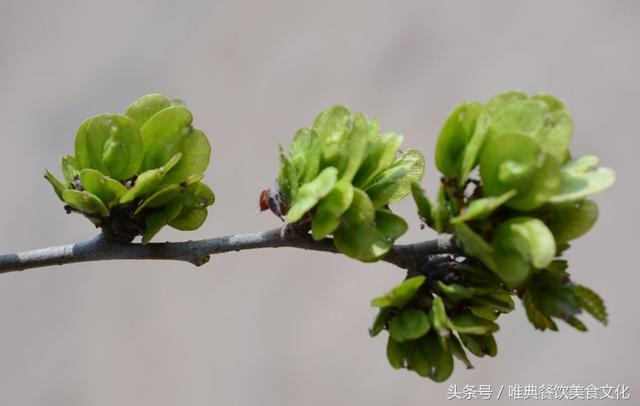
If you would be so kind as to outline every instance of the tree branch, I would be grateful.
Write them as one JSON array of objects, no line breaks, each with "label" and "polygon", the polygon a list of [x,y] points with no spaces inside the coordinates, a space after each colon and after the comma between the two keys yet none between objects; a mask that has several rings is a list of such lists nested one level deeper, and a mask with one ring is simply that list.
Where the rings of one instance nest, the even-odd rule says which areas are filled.
[{"label": "tree branch", "polygon": [[[0,255],[0,273],[4,273],[54,265],[93,261],[126,259],[145,260],[152,259],[186,261],[198,266],[208,262],[210,255],[243,250],[262,248],[292,247],[308,250],[338,253],[330,238],[316,241],[307,233],[302,233],[290,227],[283,227],[257,233],[239,234],[193,241],[140,244],[126,244],[107,241],[101,234],[90,240],[78,243],[8,254]],[[410,268],[418,259],[431,255],[459,252],[458,248],[451,236],[443,236],[434,240],[404,245],[396,245],[383,260],[405,269]]]}]

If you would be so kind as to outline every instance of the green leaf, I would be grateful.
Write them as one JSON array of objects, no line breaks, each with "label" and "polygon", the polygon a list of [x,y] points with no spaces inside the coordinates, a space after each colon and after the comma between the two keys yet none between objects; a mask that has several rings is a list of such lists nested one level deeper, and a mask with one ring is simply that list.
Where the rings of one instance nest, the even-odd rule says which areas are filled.
[{"label": "green leaf", "polygon": [[299,186],[299,176],[295,166],[291,160],[286,156],[281,145],[280,148],[280,169],[278,179],[278,186],[280,191],[283,195],[288,203],[291,204],[297,195]]},{"label": "green leaf", "polygon": [[465,185],[471,172],[475,167],[477,163],[479,154],[483,146],[487,134],[487,130],[489,123],[489,118],[483,109],[478,116],[474,131],[463,152],[459,179],[458,184],[461,186]]},{"label": "green leaf", "polygon": [[165,177],[163,181],[166,184],[182,182],[192,176],[203,174],[208,166],[210,158],[211,148],[206,136],[201,130],[193,129],[189,134],[185,136],[181,143],[179,151],[182,155],[182,159],[178,163]]},{"label": "green leaf", "polygon": [[484,357],[486,354],[481,344],[477,339],[477,338],[481,336],[469,335],[461,333],[460,332],[459,336],[462,343],[472,354],[478,357]]},{"label": "green leaf", "polygon": [[467,369],[472,369],[473,367],[462,345],[456,336],[452,334],[449,337],[449,347],[453,355],[464,363]]},{"label": "green leaf", "polygon": [[494,293],[494,294],[479,296],[475,296],[471,299],[474,304],[483,306],[487,308],[492,309],[501,313],[507,313],[513,310],[515,305],[510,295],[506,293]]},{"label": "green leaf", "polygon": [[62,192],[62,198],[68,205],[82,212],[89,214],[98,214],[104,217],[109,217],[109,211],[103,202],[96,196],[89,192],[76,190],[67,189]]},{"label": "green leaf", "polygon": [[474,315],[469,313],[462,313],[449,318],[448,324],[451,329],[460,333],[481,335],[498,331],[499,327],[496,323]]},{"label": "green leaf", "polygon": [[470,306],[468,308],[471,313],[477,316],[491,321],[495,321],[498,317],[498,313],[496,313],[496,311],[489,309],[491,308],[482,307]]},{"label": "green leaf", "polygon": [[491,133],[495,134],[516,133],[528,136],[536,141],[546,153],[550,154],[559,162],[563,162],[567,154],[573,131],[573,125],[570,112],[562,102],[547,95],[541,95],[528,100],[518,100],[505,105],[492,115],[491,126]]},{"label": "green leaf", "polygon": [[214,204],[215,198],[214,193],[209,186],[202,182],[196,181],[190,183],[187,182],[187,186],[183,189],[179,195],[180,200],[186,207],[193,208],[205,208]]},{"label": "green leaf", "polygon": [[531,291],[529,289],[524,295],[522,299],[525,309],[528,318],[535,328],[542,331],[546,329],[557,331],[557,326],[553,320],[548,316],[541,311],[536,304]]},{"label": "green leaf", "polygon": [[375,337],[384,329],[391,317],[393,317],[394,313],[390,308],[381,308],[378,312],[376,317],[371,328],[369,329],[369,333],[371,337]]},{"label": "green leaf", "polygon": [[449,335],[448,323],[448,319],[444,303],[440,296],[434,296],[429,314],[429,317],[431,324],[438,335],[442,337],[445,337]]},{"label": "green leaf", "polygon": [[183,152],[182,143],[186,136],[190,134],[192,130],[191,126],[193,118],[191,113],[187,108],[177,106],[175,107],[169,107],[159,111],[146,121],[140,130],[144,147],[144,162],[141,170],[150,170],[158,168],[164,165],[174,156],[179,152]]},{"label": "green leaf", "polygon": [[338,172],[336,168],[332,167],[328,167],[318,174],[318,176],[313,180],[304,184],[300,187],[291,207],[286,215],[289,222],[295,222],[302,218],[302,216],[310,210],[317,204],[319,200],[326,196],[330,193],[337,181],[337,176]]},{"label": "green leaf", "polygon": [[572,316],[566,319],[565,322],[579,331],[584,332],[588,331],[587,327],[577,318]]},{"label": "green leaf", "polygon": [[92,168],[118,180],[124,180],[133,176],[139,170],[143,157],[143,142],[137,126],[133,120],[125,116],[117,115],[101,114],[86,120],[80,127],[76,135],[75,150],[75,155],[79,169]]},{"label": "green leaf", "polygon": [[67,189],[67,186],[57,179],[50,171],[46,170],[45,169],[45,174],[44,176],[46,180],[50,183],[54,190],[54,191],[58,197],[62,200],[64,200],[62,196],[63,192]]},{"label": "green leaf", "polygon": [[142,204],[138,206],[134,212],[134,215],[138,215],[143,210],[147,208],[156,208],[164,206],[168,204],[172,200],[176,197],[183,188],[180,184],[171,184],[163,187],[144,200]]},{"label": "green leaf", "polygon": [[184,207],[179,215],[168,223],[169,226],[178,230],[185,231],[190,231],[198,229],[205,221],[209,211],[205,208],[198,208]]},{"label": "green leaf", "polygon": [[110,206],[118,201],[120,198],[127,190],[121,183],[114,179],[109,177],[94,169],[84,169],[80,171],[80,181],[83,187],[89,192],[95,195],[108,206]]},{"label": "green leaf", "polygon": [[312,235],[315,240],[319,240],[331,234],[337,229],[340,224],[342,214],[349,208],[353,200],[354,190],[352,184],[346,181],[338,181],[330,193],[319,201],[312,219]]},{"label": "green leaf", "polygon": [[451,223],[454,224],[475,220],[481,220],[486,218],[494,211],[517,193],[515,190],[511,190],[500,196],[496,197],[490,197],[482,198],[471,201],[466,209],[459,215],[451,219]]},{"label": "green leaf", "polygon": [[182,156],[181,153],[178,153],[162,167],[146,171],[140,174],[137,178],[133,187],[120,197],[120,204],[125,204],[131,202],[136,198],[145,196],[153,193],[157,191],[166,175],[180,160]]},{"label": "green leaf", "polygon": [[62,172],[67,184],[71,184],[78,177],[79,179],[79,172],[76,160],[73,156],[66,156],[61,159],[61,166]]},{"label": "green leaf", "polygon": [[509,207],[523,211],[533,210],[549,201],[559,188],[561,181],[558,161],[550,155],[544,155],[536,141],[524,135],[507,133],[499,136],[493,136],[488,139],[480,157],[480,172],[483,183],[483,191],[490,196],[500,196],[512,190],[517,190],[517,195],[504,203]]},{"label": "green leaf", "polygon": [[550,264],[556,252],[556,247],[553,235],[541,220],[530,217],[517,217],[509,220],[498,227],[493,242],[494,256],[497,268],[495,270],[499,277],[510,287],[516,287],[526,280],[529,274],[530,266],[541,270]]},{"label": "green leaf", "polygon": [[483,352],[491,357],[495,357],[497,354],[497,344],[493,335],[494,334],[484,334],[486,335],[473,336],[481,347]]},{"label": "green leaf", "polygon": [[485,264],[490,269],[496,271],[497,267],[494,257],[493,247],[467,225],[464,223],[457,223],[454,228],[456,235],[462,244],[465,252],[470,255],[477,258]]},{"label": "green leaf", "polygon": [[433,371],[433,367],[432,363],[434,358],[431,353],[432,351],[425,344],[424,339],[422,340],[416,340],[404,344],[406,349],[405,352],[405,356],[407,360],[407,367],[423,377],[429,377]]},{"label": "green leaf", "polygon": [[433,368],[429,376],[434,382],[442,382],[449,378],[453,371],[453,356],[451,351],[447,345],[442,345],[435,335],[426,335],[421,341],[425,347],[424,351],[429,357],[429,363]]},{"label": "green leaf", "polygon": [[375,222],[371,223],[364,217],[371,208],[366,208],[361,215],[357,216],[364,221],[353,221],[354,216],[349,214],[352,210],[357,200],[358,192],[354,196],[354,203],[344,216],[339,228],[334,233],[334,244],[338,250],[346,255],[364,262],[371,262],[379,260],[386,255],[393,246],[393,241],[406,232],[409,227],[402,218],[391,213],[385,210],[375,210]]},{"label": "green leaf", "polygon": [[[321,154],[320,142],[320,138],[314,130],[307,128],[301,128],[295,135],[289,151],[289,158],[295,169],[295,173],[288,168],[286,170],[296,174],[296,184],[298,178],[302,183],[312,181],[317,175],[319,171]],[[292,174],[288,173],[284,175],[285,179],[289,179],[289,185],[294,181],[290,178]]]},{"label": "green leaf", "polygon": [[145,122],[155,114],[171,105],[170,101],[165,97],[159,94],[148,94],[138,99],[129,105],[125,113],[125,115],[134,120],[138,127],[142,127]]},{"label": "green leaf", "polygon": [[475,123],[479,114],[482,106],[476,102],[459,104],[450,114],[441,129],[436,147],[435,160],[436,166],[443,175],[449,178],[457,178],[460,174],[464,150],[475,129]]},{"label": "green leaf", "polygon": [[434,226],[435,230],[439,233],[443,233],[447,230],[450,221],[449,216],[448,204],[446,198],[446,192],[445,187],[442,183],[439,188],[437,198],[431,209],[431,217],[433,218]]},{"label": "green leaf", "polygon": [[458,284],[445,284],[441,281],[437,282],[438,291],[451,300],[455,302],[473,297],[475,295],[483,293],[488,293],[488,290],[476,287],[468,287],[462,286]]},{"label": "green leaf", "polygon": [[375,207],[379,208],[402,199],[410,193],[411,183],[420,181],[424,173],[424,157],[419,151],[412,149],[408,149],[405,153],[388,168],[378,175],[365,190],[373,202]]},{"label": "green leaf", "polygon": [[408,226],[405,220],[401,217],[396,215],[385,209],[376,209],[375,225],[377,233],[379,236],[387,241],[392,245],[395,240],[406,233],[408,229]]},{"label": "green leaf", "polygon": [[578,302],[579,306],[600,322],[605,325],[608,323],[607,316],[607,311],[604,302],[599,295],[592,290],[585,286],[576,284],[572,284],[572,289]]},{"label": "green leaf", "polygon": [[339,154],[340,156],[338,164],[340,180],[351,182],[358,170],[364,157],[368,139],[368,125],[366,117],[361,113],[354,114],[353,124],[353,128],[349,133],[344,136],[342,140]]},{"label": "green leaf", "polygon": [[142,243],[147,244],[161,229],[179,216],[183,208],[182,202],[175,200],[168,205],[158,211],[150,214],[145,217],[145,225],[146,223],[145,231],[142,238]]},{"label": "green leaf", "polygon": [[542,147],[546,152],[550,153],[561,163],[565,161],[569,155],[568,151],[571,141],[573,133],[573,121],[569,110],[564,102],[550,95],[541,93],[532,97],[533,100],[539,100],[545,102],[549,110],[545,115],[544,126],[544,130],[539,133],[537,137]]},{"label": "green leaf", "polygon": [[594,225],[598,217],[598,207],[596,203],[590,200],[586,199],[563,204],[549,205],[543,213],[543,220],[555,237],[557,245],[560,245],[577,238],[588,232]]},{"label": "green leaf", "polygon": [[494,115],[505,107],[518,101],[525,100],[529,97],[526,94],[520,91],[509,91],[497,95],[493,97],[488,101],[484,104],[483,108],[488,114],[492,116]]},{"label": "green leaf", "polygon": [[413,277],[407,279],[392,289],[391,291],[384,295],[376,298],[371,301],[371,306],[383,308],[390,307],[399,307],[403,306],[411,300],[425,281],[425,277],[421,275]]},{"label": "green leaf", "polygon": [[405,363],[405,345],[396,341],[390,336],[387,343],[387,357],[390,364],[394,369],[399,369],[404,367]]},{"label": "green leaf", "polygon": [[392,132],[379,135],[376,130],[373,134],[371,125],[370,127],[369,140],[365,151],[365,155],[360,167],[353,180],[353,185],[362,189],[367,188],[376,177],[393,163],[403,140],[402,135]]},{"label": "green leaf", "polygon": [[316,118],[313,124],[313,129],[318,133],[321,142],[323,155],[322,162],[326,165],[332,165],[336,163],[340,150],[341,142],[344,134],[349,132],[351,128],[351,113],[348,108],[342,105],[335,105],[320,113]]},{"label": "green leaf", "polygon": [[412,195],[418,209],[418,213],[422,220],[428,223],[433,223],[432,211],[432,207],[431,203],[425,193],[417,182],[413,182],[411,186]]},{"label": "green leaf", "polygon": [[599,160],[596,156],[587,155],[570,161],[563,165],[561,169],[562,184],[550,200],[551,203],[560,203],[578,200],[590,195],[598,193],[612,186],[615,181],[615,173],[612,169],[604,167],[597,167]]},{"label": "green leaf", "polygon": [[403,342],[420,338],[428,332],[431,326],[427,314],[421,310],[414,308],[406,308],[392,318],[389,323],[389,333],[393,339],[399,342]]}]

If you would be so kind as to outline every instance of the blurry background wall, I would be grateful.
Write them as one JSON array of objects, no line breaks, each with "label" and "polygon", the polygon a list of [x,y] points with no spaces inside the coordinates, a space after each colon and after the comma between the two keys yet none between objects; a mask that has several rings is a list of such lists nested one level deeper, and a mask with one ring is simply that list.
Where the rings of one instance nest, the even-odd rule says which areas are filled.
[{"label": "blurry background wall", "polygon": [[[605,328],[588,319],[588,335],[563,327],[561,333],[537,333],[519,310],[505,318],[498,336],[499,358],[475,360],[476,369],[468,371],[458,364],[450,384],[626,384],[637,390],[640,329],[637,317],[640,251],[636,240],[639,161],[637,127],[640,75],[640,3],[631,1],[440,1],[314,1],[56,1],[4,0],[0,1],[0,185],[0,252],[8,252],[88,239],[97,233],[81,216],[67,216],[42,176],[44,166],[57,170],[59,157],[72,151],[75,131],[83,119],[100,112],[122,112],[128,103],[145,93],[158,92],[185,100],[194,113],[196,125],[212,139],[213,155],[207,178],[218,196],[205,227],[191,234],[163,231],[158,239],[190,239],[270,228],[281,224],[273,215],[255,212],[259,189],[272,185],[277,169],[277,144],[288,144],[295,130],[310,123],[318,111],[337,102],[382,119],[382,128],[405,134],[405,146],[419,148],[430,158],[441,123],[457,102],[486,99],[504,90],[546,91],[566,99],[576,120],[574,154],[596,153],[619,173],[615,188],[595,198],[601,208],[601,219],[591,234],[575,242],[568,255],[575,279],[599,290],[609,306],[612,322]],[[445,403],[447,384],[437,384],[387,366],[384,338],[370,339],[366,331],[374,314],[368,301],[402,279],[402,273],[387,264],[364,265],[340,256],[283,249],[216,256],[203,269],[172,262],[107,262],[72,265],[0,276],[0,405],[378,405],[389,404],[422,405]],[[398,211],[413,221],[404,242],[432,238],[433,232],[420,231],[412,202],[398,204]],[[432,159],[428,161],[424,184],[432,194],[438,179]]]}]

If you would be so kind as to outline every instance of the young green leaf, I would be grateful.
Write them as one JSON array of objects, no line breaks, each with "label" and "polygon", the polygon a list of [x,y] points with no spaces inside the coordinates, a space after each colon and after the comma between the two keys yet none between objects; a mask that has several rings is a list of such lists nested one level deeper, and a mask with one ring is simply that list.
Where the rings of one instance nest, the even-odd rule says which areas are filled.
[{"label": "young green leaf", "polygon": [[[307,128],[301,128],[295,135],[289,151],[289,159],[295,168],[296,178],[303,183],[313,180],[318,174],[320,167],[321,150],[320,143],[320,138],[314,130]],[[292,176],[287,173],[286,177]]]},{"label": "young green leaf", "polygon": [[482,334],[492,333],[498,331],[499,327],[496,323],[474,315],[469,313],[462,313],[448,318],[448,326],[453,330],[459,333],[483,335]]},{"label": "young green leaf", "polygon": [[395,133],[387,133],[379,135],[376,130],[373,134],[371,125],[370,127],[369,138],[365,153],[364,158],[353,180],[353,185],[359,188],[363,189],[369,186],[374,179],[394,162],[396,155],[402,143],[403,139],[402,135]]},{"label": "young green leaf", "polygon": [[380,173],[365,190],[373,202],[375,207],[379,208],[402,199],[410,193],[411,183],[420,181],[424,173],[424,158],[420,152],[413,149],[409,149],[403,154],[401,158],[394,162],[392,166]]},{"label": "young green leaf", "polygon": [[79,177],[79,171],[78,166],[76,160],[73,156],[68,156],[61,158],[61,165],[62,173],[67,183],[70,184]]},{"label": "young green leaf", "polygon": [[170,106],[171,102],[165,97],[159,94],[149,94],[141,97],[129,105],[125,113],[125,115],[134,120],[138,127],[142,127],[144,123],[156,113]]},{"label": "young green leaf", "polygon": [[607,316],[607,311],[604,302],[599,295],[592,290],[585,286],[576,284],[572,284],[572,289],[578,302],[579,306],[600,322],[605,325],[608,323]]},{"label": "young green leaf", "polygon": [[189,110],[183,107],[169,107],[159,111],[148,119],[140,129],[142,140],[144,147],[144,159],[142,170],[150,170],[158,168],[166,164],[177,153],[182,152],[182,141],[191,133],[193,116]]},{"label": "young green leaf", "polygon": [[351,130],[351,113],[348,108],[342,105],[335,105],[320,113],[316,118],[312,127],[319,135],[323,152],[322,161],[325,165],[335,165],[340,151],[340,146],[343,136]]},{"label": "young green leaf", "polygon": [[124,204],[131,202],[136,198],[145,196],[153,193],[158,190],[165,176],[180,160],[182,156],[180,152],[173,157],[163,166],[159,168],[146,171],[140,174],[137,178],[133,187],[121,196],[119,203]]},{"label": "young green leaf", "polygon": [[280,169],[278,177],[278,184],[279,190],[283,195],[287,202],[291,203],[296,198],[299,186],[299,176],[296,167],[293,163],[285,154],[282,146],[280,146]]},{"label": "young green leaf", "polygon": [[376,337],[385,327],[390,319],[393,317],[394,313],[391,308],[381,308],[378,312],[372,326],[369,330],[370,337]]},{"label": "young green leaf", "polygon": [[75,150],[75,157],[79,169],[91,168],[99,171],[118,180],[124,180],[133,176],[139,169],[143,159],[143,144],[141,135],[135,122],[128,117],[119,115],[101,114],[86,120],[80,127],[76,135]]},{"label": "young green leaf", "polygon": [[494,251],[493,247],[467,225],[464,223],[457,223],[454,228],[456,235],[461,242],[466,253],[477,258],[485,264],[490,270],[497,271],[497,265],[494,258]]},{"label": "young green leaf", "polygon": [[463,103],[457,106],[449,115],[440,132],[436,146],[435,159],[436,166],[443,175],[449,178],[457,178],[460,174],[463,154],[465,148],[475,129],[475,123],[481,110],[481,105],[475,101],[471,103]]},{"label": "young green leaf", "polygon": [[63,193],[67,188],[67,186],[57,179],[50,171],[46,170],[45,169],[45,174],[44,176],[46,180],[50,183],[54,190],[54,191],[58,197],[62,200],[64,200],[62,195]]},{"label": "young green leaf", "polygon": [[466,209],[459,215],[451,219],[451,224],[457,224],[462,222],[466,222],[474,220],[481,220],[486,218],[499,207],[518,193],[514,190],[511,190],[498,197],[487,197],[478,199],[471,201]]},{"label": "young green leaf", "polygon": [[431,326],[427,314],[421,310],[414,308],[406,308],[392,318],[389,323],[389,332],[391,337],[396,341],[403,342],[420,338],[428,332]]},{"label": "young green leaf", "polygon": [[146,228],[142,238],[142,244],[147,244],[161,229],[179,216],[182,210],[183,206],[181,202],[177,200],[175,200],[160,210],[145,217]]},{"label": "young green leaf", "polygon": [[95,195],[87,191],[83,191],[67,189],[62,192],[62,199],[70,206],[82,212],[89,214],[98,214],[104,217],[109,217],[109,211],[103,202]]},{"label": "young green leaf", "polygon": [[406,346],[402,343],[397,342],[389,335],[386,351],[388,360],[391,366],[395,369],[403,368],[405,366],[405,362]]},{"label": "young green leaf", "polygon": [[96,170],[87,168],[80,171],[80,181],[85,190],[97,196],[108,206],[114,205],[127,190],[121,183],[114,179],[107,176]]},{"label": "young green leaf", "polygon": [[418,209],[418,213],[422,220],[428,223],[433,223],[432,211],[432,207],[431,203],[425,193],[417,182],[413,182],[411,186],[412,195]]},{"label": "young green leaf", "polygon": [[356,113],[353,119],[353,128],[350,132],[345,134],[342,140],[339,154],[340,156],[338,164],[339,173],[339,177],[341,181],[351,182],[353,178],[356,174],[363,160],[368,140],[368,125],[366,117],[361,113]]},{"label": "young green leaf", "polygon": [[560,168],[557,160],[549,155],[544,155],[536,141],[524,135],[516,133],[508,133],[497,136],[493,136],[488,139],[480,157],[480,173],[483,183],[483,191],[490,196],[499,196],[516,189],[517,195],[508,200],[505,204],[509,207],[524,211],[533,210],[548,202],[560,187]]},{"label": "young green leaf", "polygon": [[347,210],[353,201],[354,189],[350,182],[343,181],[338,181],[329,194],[320,200],[316,208],[312,221],[312,235],[315,240],[319,240],[331,234],[337,229],[340,224],[342,214]]},{"label": "young green leaf", "polygon": [[578,200],[590,195],[598,193],[610,187],[615,181],[615,173],[612,169],[604,167],[597,167],[599,160],[596,156],[588,155],[566,162],[561,169],[562,182],[560,187],[550,199],[550,203],[563,203]]},{"label": "young green leaf", "polygon": [[371,306],[383,308],[390,307],[399,307],[403,306],[411,300],[425,281],[425,277],[421,275],[413,277],[407,279],[392,289],[391,291],[384,295],[376,298],[371,301]]},{"label": "young green leaf", "polygon": [[548,205],[542,213],[542,219],[553,234],[558,245],[560,245],[577,238],[583,235],[590,230],[595,223],[598,217],[598,207],[596,203],[590,200],[586,199],[560,204]]},{"label": "young green leaf", "polygon": [[306,213],[316,205],[318,201],[326,196],[330,193],[337,181],[337,176],[338,172],[336,168],[332,167],[328,167],[318,174],[318,176],[313,180],[304,184],[300,187],[291,207],[286,215],[289,222],[296,222]]}]

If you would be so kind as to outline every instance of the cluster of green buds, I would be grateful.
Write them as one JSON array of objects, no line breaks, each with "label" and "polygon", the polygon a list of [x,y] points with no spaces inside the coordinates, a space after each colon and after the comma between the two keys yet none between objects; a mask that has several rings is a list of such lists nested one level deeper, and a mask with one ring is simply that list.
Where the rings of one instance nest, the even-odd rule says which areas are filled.
[{"label": "cluster of green buds", "polygon": [[339,251],[353,258],[366,262],[380,260],[391,248],[395,240],[406,232],[408,227],[405,220],[391,212],[389,205],[409,195],[412,183],[420,180],[424,172],[424,158],[418,150],[408,149],[398,156],[403,137],[396,133],[391,132],[380,134],[379,120],[366,118],[362,113],[352,114],[345,106],[335,105],[319,114],[310,128],[302,128],[296,133],[288,154],[281,149],[281,163],[276,190],[266,190],[261,196],[261,206],[263,210],[269,208],[280,217],[286,216],[287,221],[303,229],[310,230],[314,239],[319,240],[332,235],[335,246]]},{"label": "cluster of green buds", "polygon": [[202,180],[210,159],[210,145],[204,133],[192,127],[193,116],[181,100],[170,100],[158,94],[151,94],[142,97],[131,104],[123,115],[113,114],[100,114],[87,119],[78,129],[75,140],[75,155],[62,158],[62,171],[65,182],[58,180],[47,170],[45,176],[58,196],[66,205],[67,212],[80,212],[102,230],[105,237],[113,241],[130,242],[138,235],[142,235],[142,242],[147,243],[165,224],[179,230],[194,230],[200,227],[207,217],[207,207],[214,203],[214,193]]},{"label": "cluster of green buds", "polygon": [[529,319],[536,329],[558,329],[554,319],[562,320],[580,331],[586,331],[586,327],[576,316],[584,310],[603,323],[608,322],[604,302],[589,288],[573,283],[567,271],[567,262],[559,258],[572,240],[586,233],[594,224],[598,215],[597,205],[586,197],[612,186],[616,176],[611,169],[597,167],[598,159],[592,155],[572,159],[569,150],[573,129],[571,114],[563,102],[549,95],[528,96],[520,92],[510,92],[496,96],[483,105],[475,102],[462,104],[453,110],[440,132],[436,148],[436,166],[443,175],[436,199],[430,200],[416,182],[412,184],[411,190],[422,220],[439,233],[453,234],[461,246],[460,256],[445,256],[434,269],[433,264],[419,264],[409,272],[408,279],[385,296],[375,299],[371,305],[381,308],[371,331],[372,336],[387,328],[390,334],[387,350],[389,361],[394,368],[406,368],[437,381],[445,380],[452,372],[454,355],[470,366],[464,347],[476,356],[495,355],[498,349],[492,334],[498,329],[497,316],[513,309],[512,295],[522,299]]},{"label": "cluster of green buds", "polygon": [[464,348],[479,358],[488,355],[492,357],[497,354],[497,346],[493,334],[500,329],[496,321],[501,314],[510,312],[514,306],[510,293],[493,273],[482,268],[471,259],[460,260],[448,255],[423,260],[412,272],[418,274],[408,278],[385,295],[372,300],[372,306],[381,308],[370,331],[372,337],[378,335],[384,328],[388,329],[387,354],[389,362],[393,368],[405,368],[438,382],[446,380],[453,371],[453,357],[460,359],[469,368],[473,368]]}]

